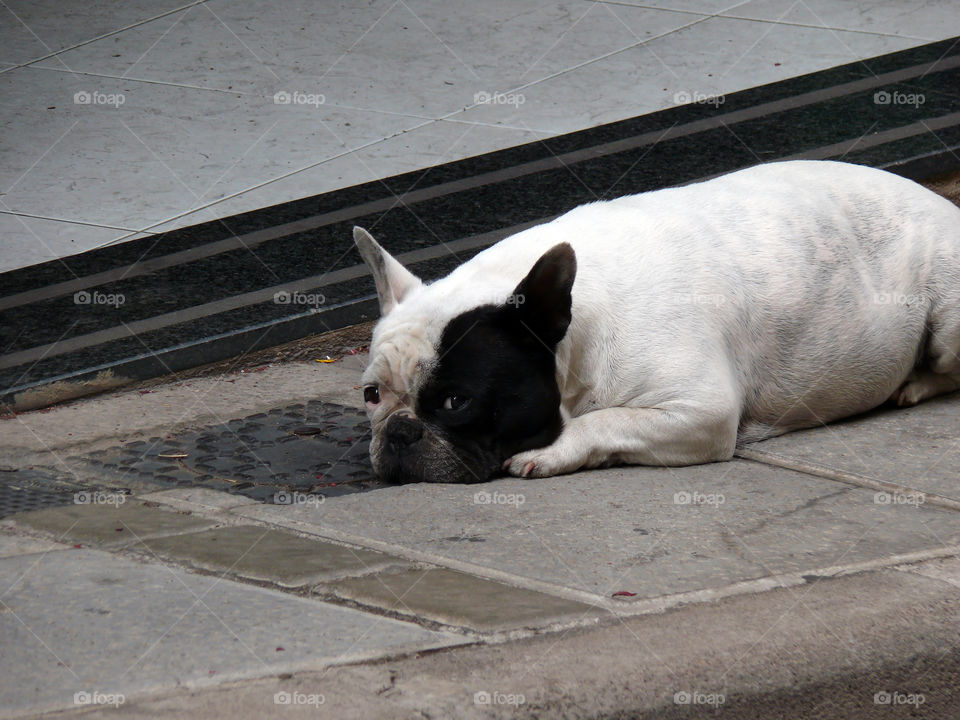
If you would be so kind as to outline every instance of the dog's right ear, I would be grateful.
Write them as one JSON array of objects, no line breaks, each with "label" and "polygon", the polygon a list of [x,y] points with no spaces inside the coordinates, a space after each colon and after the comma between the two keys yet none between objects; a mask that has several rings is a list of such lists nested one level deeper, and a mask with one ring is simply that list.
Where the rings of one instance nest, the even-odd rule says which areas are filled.
[{"label": "dog's right ear", "polygon": [[365,229],[355,225],[353,231],[354,241],[362,257],[371,270],[375,281],[382,316],[386,316],[411,290],[422,285],[422,281],[410,272],[398,261],[382,248]]},{"label": "dog's right ear", "polygon": [[553,350],[565,335],[572,320],[572,291],[577,269],[575,252],[569,243],[560,243],[544,253],[516,288],[507,305],[509,316],[520,323],[547,347]]}]

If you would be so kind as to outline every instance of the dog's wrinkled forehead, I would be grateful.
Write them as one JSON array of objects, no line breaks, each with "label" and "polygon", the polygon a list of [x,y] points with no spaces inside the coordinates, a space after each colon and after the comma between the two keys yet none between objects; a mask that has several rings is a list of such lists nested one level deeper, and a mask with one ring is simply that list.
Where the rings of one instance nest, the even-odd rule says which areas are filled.
[{"label": "dog's wrinkled forehead", "polygon": [[437,338],[430,325],[410,319],[405,321],[394,316],[380,323],[375,330],[370,350],[370,362],[363,375],[363,384],[380,384],[399,396],[405,396],[414,399],[437,358],[436,342]]}]

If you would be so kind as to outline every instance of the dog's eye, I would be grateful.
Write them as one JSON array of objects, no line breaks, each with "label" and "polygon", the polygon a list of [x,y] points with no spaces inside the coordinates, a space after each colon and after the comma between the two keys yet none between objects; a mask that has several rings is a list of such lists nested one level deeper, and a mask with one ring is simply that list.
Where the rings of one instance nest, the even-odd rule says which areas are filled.
[{"label": "dog's eye", "polygon": [[448,396],[443,400],[442,407],[444,410],[451,411],[458,411],[464,409],[470,404],[471,400],[469,397],[461,395],[452,394]]},{"label": "dog's eye", "polygon": [[377,386],[372,385],[364,387],[364,399],[367,404],[375,405],[379,404],[381,400],[379,390]]}]

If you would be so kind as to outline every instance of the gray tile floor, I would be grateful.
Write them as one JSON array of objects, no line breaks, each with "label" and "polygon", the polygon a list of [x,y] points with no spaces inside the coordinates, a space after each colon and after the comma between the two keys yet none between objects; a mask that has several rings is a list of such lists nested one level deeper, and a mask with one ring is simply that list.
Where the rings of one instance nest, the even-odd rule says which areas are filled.
[{"label": "gray tile floor", "polygon": [[491,1],[389,0],[268,3],[262,0],[131,0],[3,0],[0,9],[0,272],[93,248],[666,108],[692,97],[719,95],[960,34],[960,6],[953,0],[652,0],[648,1],[532,0]]}]

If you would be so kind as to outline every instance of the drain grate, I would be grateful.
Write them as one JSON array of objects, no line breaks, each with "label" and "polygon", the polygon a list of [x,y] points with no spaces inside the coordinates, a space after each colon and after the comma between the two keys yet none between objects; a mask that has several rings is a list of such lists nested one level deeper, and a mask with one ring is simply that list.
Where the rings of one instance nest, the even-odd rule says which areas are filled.
[{"label": "drain grate", "polygon": [[11,516],[18,513],[71,504],[74,502],[74,493],[82,488],[81,486],[65,482],[50,474],[30,469],[0,472],[0,518]]},{"label": "drain grate", "polygon": [[82,459],[119,486],[134,479],[161,486],[207,487],[239,494],[266,502],[295,503],[299,493],[328,497],[359,492],[386,486],[375,477],[368,455],[370,426],[363,410],[319,401],[310,401],[167,437],[133,442],[88,455]]}]

